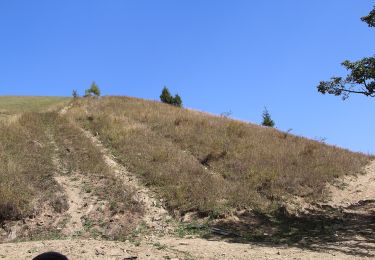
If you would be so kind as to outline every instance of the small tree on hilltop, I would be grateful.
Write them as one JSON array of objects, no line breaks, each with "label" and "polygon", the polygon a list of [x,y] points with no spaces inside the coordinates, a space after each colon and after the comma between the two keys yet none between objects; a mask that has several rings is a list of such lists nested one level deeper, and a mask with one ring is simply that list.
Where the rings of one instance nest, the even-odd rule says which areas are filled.
[{"label": "small tree on hilltop", "polygon": [[167,87],[164,87],[160,96],[160,99],[163,103],[172,104],[173,100],[173,98],[170,93]]},{"label": "small tree on hilltop", "polygon": [[98,86],[94,81],[93,83],[92,83],[90,88],[85,90],[85,97],[92,96],[98,96],[96,97],[100,96],[100,90]]},{"label": "small tree on hilltop", "polygon": [[182,106],[182,100],[181,98],[177,93],[173,99],[173,105],[180,107]]},{"label": "small tree on hilltop", "polygon": [[270,127],[274,127],[275,125],[274,121],[273,121],[269,112],[266,107],[265,108],[262,115],[263,119],[262,124],[264,126]]},{"label": "small tree on hilltop", "polygon": [[182,100],[181,98],[177,93],[174,98],[170,93],[167,87],[164,87],[160,96],[160,100],[164,103],[177,106],[180,107],[182,106]]},{"label": "small tree on hilltop", "polygon": [[72,93],[73,98],[78,98],[79,96],[77,90],[73,90]]}]

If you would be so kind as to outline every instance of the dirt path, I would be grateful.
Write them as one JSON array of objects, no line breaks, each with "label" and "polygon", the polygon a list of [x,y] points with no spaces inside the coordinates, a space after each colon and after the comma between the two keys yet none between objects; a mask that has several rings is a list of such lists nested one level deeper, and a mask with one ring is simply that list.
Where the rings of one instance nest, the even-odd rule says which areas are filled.
[{"label": "dirt path", "polygon": [[83,216],[82,210],[84,203],[82,199],[82,195],[81,190],[82,184],[78,176],[70,176],[64,175],[67,171],[64,167],[58,155],[59,153],[59,148],[56,143],[52,134],[48,133],[50,139],[50,143],[54,149],[53,159],[53,163],[57,171],[54,176],[54,177],[57,182],[63,189],[67,200],[68,208],[64,215],[68,218],[65,220],[65,224],[62,231],[65,236],[69,236],[71,237],[76,235],[83,231],[82,221],[81,220]]},{"label": "dirt path", "polygon": [[74,236],[78,234],[83,231],[83,226],[81,220],[83,216],[82,211],[84,203],[83,202],[81,192],[81,187],[80,189],[81,184],[78,179],[67,176],[56,176],[55,179],[63,188],[67,197],[68,207],[69,207],[66,213],[69,217],[69,219],[64,228],[63,233],[68,236]]},{"label": "dirt path", "polygon": [[148,227],[149,227],[154,231],[154,235],[158,235],[168,233],[174,229],[169,222],[172,218],[167,211],[163,206],[161,201],[157,199],[156,195],[151,191],[141,184],[140,180],[134,175],[129,172],[124,166],[120,164],[115,161],[114,157],[107,148],[105,148],[99,139],[91,134],[91,132],[81,129],[84,133],[86,137],[91,139],[94,144],[99,148],[103,155],[104,159],[108,166],[112,169],[114,173],[117,178],[122,179],[125,185],[133,188],[137,191],[136,200],[141,202],[143,205],[145,210],[144,217],[144,221]]}]

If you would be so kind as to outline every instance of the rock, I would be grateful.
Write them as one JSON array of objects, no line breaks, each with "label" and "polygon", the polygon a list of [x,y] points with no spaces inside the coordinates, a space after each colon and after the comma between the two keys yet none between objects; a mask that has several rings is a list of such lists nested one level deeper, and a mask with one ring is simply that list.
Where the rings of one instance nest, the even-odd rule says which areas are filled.
[{"label": "rock", "polygon": [[95,248],[95,255],[99,256],[100,255],[105,255],[105,253],[103,249],[99,248]]}]

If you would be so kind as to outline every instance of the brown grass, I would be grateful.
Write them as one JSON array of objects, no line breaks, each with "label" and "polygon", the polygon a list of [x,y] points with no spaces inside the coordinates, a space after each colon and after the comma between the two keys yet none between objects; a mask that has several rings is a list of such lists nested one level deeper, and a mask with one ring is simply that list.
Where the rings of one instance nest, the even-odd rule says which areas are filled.
[{"label": "brown grass", "polygon": [[[102,212],[93,212],[88,218],[90,226],[95,225],[109,238],[118,239],[125,237],[139,224],[143,211],[142,206],[134,198],[135,191],[124,184],[122,180],[117,178],[105,162],[100,150],[83,133],[75,124],[60,116],[55,112],[37,113],[30,113],[20,114],[12,120],[0,124],[0,224],[7,221],[24,219],[28,216],[37,215],[48,205],[57,213],[62,213],[68,209],[67,201],[62,188],[53,177],[59,174],[67,174],[77,178],[84,175],[84,190],[105,205]],[[115,223],[111,223],[110,219],[115,215],[120,219]],[[56,165],[56,157],[61,165]]]},{"label": "brown grass", "polygon": [[183,212],[196,210],[200,212],[218,212],[230,208],[250,208],[268,211],[275,205],[293,195],[301,196],[312,199],[322,198],[326,182],[343,175],[359,173],[364,165],[371,159],[367,156],[331,146],[315,141],[281,132],[277,130],[198,112],[179,108],[155,102],[125,97],[107,97],[98,99],[82,99],[76,102],[69,115],[96,134],[110,147],[120,160],[134,172],[142,176],[146,183],[158,188],[167,200],[171,210],[177,209]]},{"label": "brown grass", "polygon": [[132,188],[125,186],[122,180],[116,178],[113,172],[105,162],[100,150],[84,134],[74,123],[70,122],[64,117],[60,117],[53,113],[52,116],[54,121],[53,128],[56,141],[59,147],[59,153],[65,168],[68,172],[65,174],[72,174],[79,173],[85,175],[91,181],[87,183],[89,189],[94,191],[94,195],[98,196],[100,199],[104,199],[110,202],[114,212],[113,213],[125,212],[126,211],[141,212],[141,206],[132,198],[135,192]]},{"label": "brown grass", "polygon": [[69,102],[72,99],[68,97],[38,96],[0,96],[0,114],[11,114],[25,112],[39,112],[48,111],[59,108],[63,106]]},{"label": "brown grass", "polygon": [[45,134],[45,130],[48,124],[44,115],[33,113],[26,113],[19,117],[19,119],[8,124],[0,124],[0,223],[6,220],[13,220],[22,218],[36,213],[42,204],[50,203],[52,207],[55,202],[53,194],[61,189],[53,178],[53,172],[54,172],[51,154],[52,149]]}]

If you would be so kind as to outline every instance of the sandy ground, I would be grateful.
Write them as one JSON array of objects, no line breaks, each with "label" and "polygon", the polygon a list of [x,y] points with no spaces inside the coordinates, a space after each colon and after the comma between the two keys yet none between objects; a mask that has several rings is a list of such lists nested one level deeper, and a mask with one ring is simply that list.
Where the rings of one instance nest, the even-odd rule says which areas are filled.
[{"label": "sandy ground", "polygon": [[355,176],[347,176],[337,183],[340,185],[329,185],[330,190],[332,199],[328,204],[336,207],[345,207],[367,200],[375,200],[375,161],[372,161],[366,168],[365,173],[367,174]]},{"label": "sandy ground", "polygon": [[143,243],[137,246],[131,243],[123,242],[91,240],[60,240],[33,242],[9,243],[0,245],[0,259],[31,259],[41,253],[49,251],[57,251],[64,254],[70,259],[174,259],[364,259],[364,257],[358,257],[334,251],[319,252],[304,250],[298,248],[278,247],[266,247],[248,244],[236,244],[219,241],[210,241],[202,239],[190,239],[162,238],[159,243],[149,244]]}]

